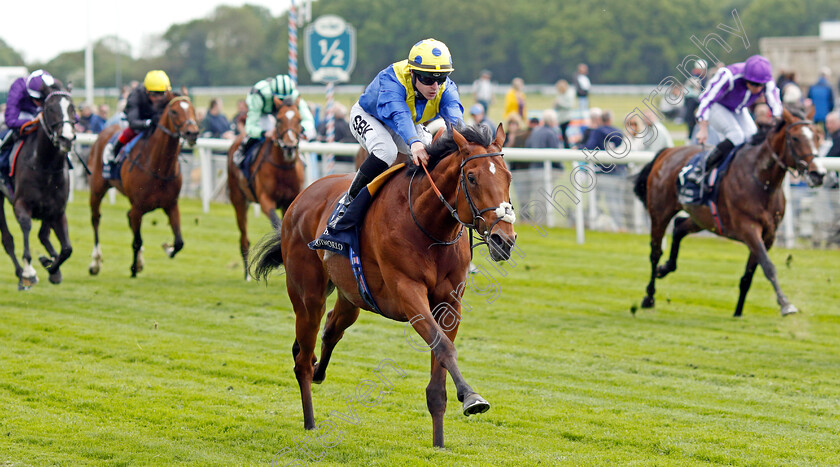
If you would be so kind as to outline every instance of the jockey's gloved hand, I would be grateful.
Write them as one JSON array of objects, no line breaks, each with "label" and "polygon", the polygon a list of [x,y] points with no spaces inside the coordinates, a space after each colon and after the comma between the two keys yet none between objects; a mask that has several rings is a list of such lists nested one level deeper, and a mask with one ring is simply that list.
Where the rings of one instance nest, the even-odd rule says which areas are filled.
[{"label": "jockey's gloved hand", "polygon": [[153,124],[151,119],[146,119],[143,123],[144,128],[151,128]]}]

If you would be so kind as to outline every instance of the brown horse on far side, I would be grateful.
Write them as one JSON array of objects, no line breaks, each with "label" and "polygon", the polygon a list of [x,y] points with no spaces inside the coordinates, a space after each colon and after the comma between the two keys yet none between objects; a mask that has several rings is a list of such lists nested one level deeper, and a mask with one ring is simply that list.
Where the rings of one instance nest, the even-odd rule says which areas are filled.
[{"label": "brown horse on far side", "polygon": [[[371,294],[385,317],[410,324],[432,351],[430,381],[426,389],[427,405],[432,416],[434,446],[444,446],[443,421],[446,405],[446,374],[452,376],[465,416],[489,410],[489,404],[469,386],[459,371],[453,342],[460,322],[460,299],[464,291],[470,257],[469,235],[462,235],[465,226],[474,228],[489,245],[490,256],[495,262],[509,259],[516,237],[513,224],[515,218],[508,194],[511,178],[501,154],[504,133],[500,126],[495,141],[488,127],[455,128],[448,135],[438,137],[428,148],[430,177],[426,177],[421,167],[413,167],[394,175],[380,189],[366,214],[360,234],[361,262]],[[265,278],[275,266],[285,265],[287,289],[296,315],[296,335],[292,348],[295,361],[294,371],[300,387],[305,429],[315,429],[311,384],[323,382],[332,351],[347,328],[357,320],[360,308],[371,310],[361,297],[346,256],[310,250],[307,245],[324,231],[329,217],[339,198],[347,191],[352,179],[351,174],[328,176],[318,180],[303,191],[288,209],[280,231],[265,238],[255,250],[255,276]],[[316,364],[315,345],[327,298],[335,290],[339,291],[335,307],[328,314],[322,337],[321,358]],[[406,338],[415,344],[398,342],[394,345],[419,345],[406,330]]]},{"label": "brown horse on far side", "polygon": [[[649,308],[654,306],[655,280],[664,277],[677,268],[677,257],[681,240],[689,234],[705,230],[745,243],[750,251],[745,272],[740,282],[740,293],[734,316],[741,316],[744,304],[756,268],[760,263],[765,275],[774,287],[782,316],[798,312],[779,287],[775,268],[768,255],[768,251],[774,243],[776,231],[785,213],[785,199],[782,188],[782,181],[788,171],[794,171],[804,176],[810,186],[820,186],[826,172],[817,159],[818,136],[814,122],[796,117],[785,108],[783,117],[760,144],[743,147],[735,157],[720,184],[717,205],[722,232],[718,229],[709,205],[682,205],[677,201],[676,183],[678,175],[689,159],[702,149],[698,145],[665,149],[643,168],[636,181],[635,192],[646,206],[651,218],[651,278],[641,307]],[[662,250],[662,239],[669,222],[681,210],[685,210],[691,217],[677,219],[674,226],[670,257],[664,265],[658,265]]]},{"label": "brown horse on far side", "polygon": [[152,134],[138,141],[127,156],[120,169],[121,180],[107,180],[103,178],[102,152],[112,135],[121,130],[120,125],[114,125],[102,131],[91,148],[89,166],[91,171],[90,190],[91,220],[94,232],[93,260],[89,268],[90,274],[95,275],[101,269],[102,255],[99,239],[100,206],[102,199],[109,188],[114,187],[129,198],[131,208],[128,213],[129,224],[133,232],[133,261],[131,267],[131,278],[143,269],[141,226],[144,213],[160,208],[167,213],[174,236],[173,245],[164,244],[163,248],[171,259],[183,246],[183,240],[181,236],[178,197],[183,183],[178,157],[180,153],[182,137],[191,145],[196,143],[199,130],[193,106],[188,96],[176,96],[168,92],[166,103],[158,123]]},{"label": "brown horse on far side", "polygon": [[233,162],[233,155],[244,139],[244,135],[239,137],[231,146],[229,151],[227,173],[230,198],[236,213],[238,227],[240,231],[240,249],[244,264],[245,280],[249,280],[248,267],[248,255],[250,244],[247,234],[247,208],[250,203],[258,202],[263,212],[270,220],[275,230],[280,228],[281,221],[276,212],[278,208],[284,213],[303,188],[304,182],[304,166],[299,156],[299,142],[303,131],[297,101],[288,98],[282,101],[275,96],[275,107],[277,108],[275,132],[274,137],[266,140],[259,149],[247,175]]}]

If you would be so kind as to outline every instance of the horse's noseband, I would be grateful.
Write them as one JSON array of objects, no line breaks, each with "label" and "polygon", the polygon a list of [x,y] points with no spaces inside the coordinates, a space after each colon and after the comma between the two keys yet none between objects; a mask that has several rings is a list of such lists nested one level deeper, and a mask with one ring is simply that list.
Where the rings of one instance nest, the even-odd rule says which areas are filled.
[{"label": "horse's noseband", "polygon": [[785,170],[790,170],[797,175],[800,175],[808,170],[808,164],[803,158],[810,156],[813,158],[818,156],[815,154],[806,154],[804,157],[797,154],[793,145],[793,138],[791,135],[790,130],[797,126],[808,125],[814,125],[814,122],[807,120],[801,120],[788,125],[785,129],[785,151],[791,155],[794,161],[795,166],[792,169],[782,162],[780,158],[776,158],[776,162]]},{"label": "horse's noseband", "polygon": [[[476,206],[468,189],[465,167],[468,162],[475,159],[488,157],[503,156],[502,151],[470,156],[462,161],[459,168],[460,174],[458,188],[455,199],[457,203],[459,192],[463,191],[473,219],[471,223],[464,222],[460,217],[456,208],[452,206],[438,190],[425,167],[423,167],[438,197],[454,218],[462,227],[455,239],[447,242],[435,238],[420,225],[409,202],[410,212],[415,223],[424,234],[436,242],[432,244],[449,245],[456,243],[462,234],[464,227],[478,231],[482,241],[472,247],[488,243],[487,238],[498,223],[504,221],[514,224],[516,218],[513,205],[508,202],[503,202],[498,206],[480,209]],[[497,216],[496,221],[490,224],[484,219],[483,214],[492,210]],[[479,220],[483,221],[485,229],[480,231],[478,225]],[[409,187],[409,201],[411,198],[411,181]]]}]

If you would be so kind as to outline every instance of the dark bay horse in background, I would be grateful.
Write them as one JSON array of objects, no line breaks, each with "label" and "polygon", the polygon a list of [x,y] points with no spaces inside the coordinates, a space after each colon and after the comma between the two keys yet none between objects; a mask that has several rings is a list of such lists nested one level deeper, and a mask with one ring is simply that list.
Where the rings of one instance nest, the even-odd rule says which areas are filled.
[{"label": "dark bay horse in background", "polygon": [[[44,87],[42,91],[45,96],[40,116],[22,129],[23,142],[13,167],[14,179],[13,199],[9,199],[23,234],[23,266],[19,263],[15,255],[14,241],[7,224],[4,211],[5,195],[0,194],[0,229],[3,246],[15,265],[15,273],[19,280],[18,290],[26,290],[38,282],[36,271],[32,266],[29,239],[33,218],[42,220],[38,236],[50,257],[42,256],[38,259],[48,271],[50,283],[58,284],[63,280],[59,267],[72,253],[65,210],[69,195],[69,167],[67,157],[75,137],[76,112],[71,95],[57,79],[53,85]],[[50,241],[50,231],[55,233],[60,245],[61,251],[57,253]]]},{"label": "dark bay horse in background", "polygon": [[227,173],[230,198],[236,213],[238,227],[240,231],[240,249],[243,260],[245,279],[249,280],[248,265],[248,255],[250,244],[247,234],[247,209],[249,204],[253,202],[259,203],[263,213],[269,218],[275,230],[280,229],[281,221],[276,212],[278,208],[284,213],[303,188],[304,182],[304,165],[299,156],[299,142],[303,131],[297,101],[288,98],[282,101],[275,96],[276,118],[274,137],[265,141],[259,149],[247,175],[233,162],[233,155],[246,136],[241,136],[230,146]]},{"label": "dark bay horse in background", "polygon": [[[782,316],[798,312],[779,287],[775,268],[768,255],[768,250],[773,246],[777,229],[784,215],[786,205],[781,183],[789,169],[803,175],[810,186],[820,186],[826,172],[817,159],[817,131],[813,122],[795,116],[785,109],[783,117],[760,144],[743,147],[735,157],[720,184],[717,206],[722,233],[717,227],[709,205],[682,205],[677,201],[676,183],[678,175],[688,160],[702,149],[698,145],[665,149],[652,161],[643,168],[636,181],[635,192],[646,206],[651,218],[651,278],[641,307],[649,308],[654,306],[655,280],[677,269],[677,257],[681,240],[687,235],[704,230],[745,243],[750,251],[745,272],[740,282],[740,294],[734,316],[741,316],[744,304],[756,268],[760,263],[765,275],[774,287]],[[663,236],[670,221],[680,210],[685,210],[691,217],[677,219],[674,227],[670,257],[666,263],[658,267]]]},{"label": "dark bay horse in background", "polygon": [[[454,381],[465,416],[489,410],[489,404],[468,385],[458,368],[454,341],[460,319],[460,304],[470,260],[470,243],[467,235],[461,235],[465,225],[476,229],[489,246],[491,258],[496,261],[508,260],[515,244],[514,215],[509,196],[511,178],[501,154],[504,133],[500,126],[494,141],[490,129],[480,126],[455,129],[441,138],[442,130],[428,149],[430,156],[430,177],[425,177],[421,167],[413,167],[387,181],[373,200],[360,232],[361,261],[371,293],[385,317],[399,321],[408,321],[432,350],[430,382],[426,390],[428,408],[433,418],[433,444],[440,447],[444,445],[443,420],[446,407],[446,375],[448,371]],[[292,350],[295,361],[294,371],[300,387],[305,429],[315,428],[311,383],[322,383],[333,349],[347,328],[357,320],[360,308],[372,310],[361,298],[348,259],[341,255],[310,250],[307,245],[321,234],[336,203],[349,187],[353,174],[325,176],[306,188],[292,204],[282,222],[281,230],[263,239],[255,250],[255,277],[265,278],[274,267],[285,265],[287,288],[296,316],[296,335]],[[328,314],[322,337],[321,359],[316,364],[315,345],[327,298],[337,288],[338,295],[335,307]],[[439,187],[440,198],[435,192],[433,186]]]},{"label": "dark bay horse in background", "polygon": [[178,159],[182,138],[192,145],[196,142],[199,130],[193,106],[188,96],[175,96],[169,93],[158,123],[151,135],[142,137],[127,156],[120,170],[121,180],[105,180],[102,175],[102,155],[104,147],[112,136],[121,129],[119,125],[114,125],[102,131],[91,148],[89,163],[92,172],[90,183],[91,220],[94,232],[93,260],[89,268],[90,274],[95,275],[101,269],[102,255],[99,239],[100,204],[109,187],[114,187],[129,198],[131,208],[128,213],[129,225],[133,232],[133,261],[131,267],[131,278],[143,269],[141,226],[142,216],[146,213],[161,207],[168,216],[175,242],[171,245],[164,243],[163,248],[171,259],[183,246],[180,227],[178,197],[183,183]]}]

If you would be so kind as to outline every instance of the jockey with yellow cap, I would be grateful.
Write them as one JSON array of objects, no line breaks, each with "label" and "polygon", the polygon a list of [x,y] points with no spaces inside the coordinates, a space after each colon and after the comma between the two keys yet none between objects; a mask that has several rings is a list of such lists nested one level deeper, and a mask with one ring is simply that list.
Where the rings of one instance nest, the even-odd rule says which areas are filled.
[{"label": "jockey with yellow cap", "polygon": [[[454,125],[463,125],[463,109],[457,87],[448,77],[454,69],[449,49],[443,42],[430,38],[419,41],[412,46],[407,59],[392,64],[377,74],[351,109],[350,116],[351,131],[360,144],[370,155],[360,167],[347,193],[340,202],[346,207],[364,186],[395,162],[398,153],[409,153],[414,164],[427,163],[429,157],[425,145],[431,143],[432,136],[422,124],[439,117]],[[342,215],[338,215],[329,223],[333,228]]]},{"label": "jockey with yellow cap", "polygon": [[152,128],[156,125],[156,114],[160,109],[161,104],[166,101],[166,94],[172,90],[169,78],[163,70],[151,70],[146,75],[143,83],[132,90],[127,99],[125,111],[128,127],[122,132],[115,145],[107,144],[103,153],[103,162],[108,163],[112,162],[123,146],[133,139],[136,135],[145,130]]},{"label": "jockey with yellow cap", "polygon": [[306,101],[299,95],[294,82],[289,75],[279,74],[274,77],[267,78],[256,83],[252,88],[246,99],[248,108],[245,125],[245,131],[247,138],[238,148],[233,157],[234,163],[241,166],[255,143],[262,141],[262,138],[271,139],[275,132],[274,119],[277,112],[273,97],[277,97],[282,101],[289,98],[296,102],[301,119],[301,126],[303,130],[303,137],[309,139],[316,135],[314,119]]}]

